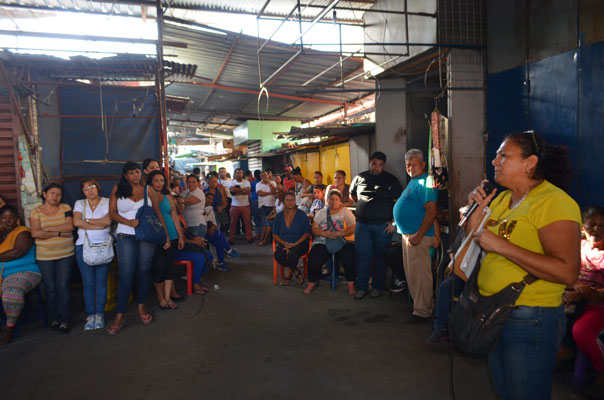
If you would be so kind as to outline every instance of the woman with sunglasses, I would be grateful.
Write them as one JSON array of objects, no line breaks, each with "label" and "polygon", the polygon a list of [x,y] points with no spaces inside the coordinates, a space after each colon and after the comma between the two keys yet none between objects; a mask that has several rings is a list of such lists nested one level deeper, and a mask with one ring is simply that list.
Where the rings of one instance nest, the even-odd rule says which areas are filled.
[{"label": "woman with sunglasses", "polygon": [[99,265],[88,265],[84,260],[84,244],[86,240],[91,244],[101,244],[110,240],[110,231],[111,219],[109,215],[109,199],[99,195],[101,187],[97,180],[93,178],[85,178],[80,185],[80,189],[85,199],[76,201],[74,205],[74,224],[78,229],[78,238],[76,242],[76,260],[83,280],[83,293],[85,302],[86,320],[83,330],[91,330],[105,328],[104,315],[107,293],[107,278],[111,262]]},{"label": "woman with sunglasses", "polygon": [[494,295],[512,283],[522,281],[529,273],[537,280],[527,284],[518,299],[489,358],[489,365],[495,388],[501,399],[549,399],[551,394],[552,377],[557,351],[565,329],[565,315],[561,299],[566,287],[574,284],[578,276],[580,257],[580,237],[581,215],[577,203],[565,193],[571,172],[567,149],[563,147],[550,145],[531,131],[506,135],[493,160],[495,182],[507,189],[497,195],[497,189],[488,195],[480,185],[468,195],[469,202],[479,204],[468,223],[468,230],[475,226],[483,209],[488,206],[492,213],[482,231],[475,234],[475,239],[486,253],[481,263],[477,281],[481,293],[486,296]]}]

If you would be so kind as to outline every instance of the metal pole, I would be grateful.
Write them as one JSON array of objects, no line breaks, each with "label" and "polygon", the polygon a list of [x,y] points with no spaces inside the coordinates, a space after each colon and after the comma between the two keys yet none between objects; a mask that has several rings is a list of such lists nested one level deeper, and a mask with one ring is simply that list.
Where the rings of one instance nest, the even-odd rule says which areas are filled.
[{"label": "metal pole", "polygon": [[[342,26],[338,24],[339,28],[339,56],[341,84],[342,88],[344,88],[344,84],[343,63],[343,55],[342,34]],[[335,19],[335,10],[334,12],[334,21]]]},{"label": "metal pole", "polygon": [[367,93],[376,92],[396,92],[400,91],[409,92],[431,92],[454,91],[485,91],[484,87],[430,87],[422,88],[424,87],[415,88],[404,87],[400,88],[383,88],[377,89],[373,88],[361,89],[335,89],[313,90],[300,90],[296,93],[309,93],[314,94],[331,93],[362,92],[360,93],[369,92]]},{"label": "metal pole", "polygon": [[166,106],[164,73],[163,60],[163,48],[162,44],[163,32],[163,10],[161,4],[161,0],[156,0],[156,4],[158,39],[156,47],[157,53],[157,62],[156,85],[158,92],[159,107],[160,127],[160,162],[163,162],[164,172],[164,177],[168,186],[170,183],[167,129],[167,122],[166,118],[167,112]]},{"label": "metal pole", "polygon": [[340,0],[335,0],[326,7],[324,9],[320,14],[316,16],[310,24],[292,43],[292,45],[296,43],[299,39],[300,40],[302,45],[302,37],[321,19],[334,7],[338,4]]},{"label": "metal pole", "polygon": [[[356,53],[350,54],[352,55],[347,56],[329,67],[313,77],[301,85],[302,86],[306,86],[310,83],[318,78],[328,72],[332,69],[339,65],[342,66],[342,62],[347,60],[354,56],[354,54],[358,54]],[[275,86],[272,87],[275,88]],[[293,86],[296,87],[298,86]]]}]

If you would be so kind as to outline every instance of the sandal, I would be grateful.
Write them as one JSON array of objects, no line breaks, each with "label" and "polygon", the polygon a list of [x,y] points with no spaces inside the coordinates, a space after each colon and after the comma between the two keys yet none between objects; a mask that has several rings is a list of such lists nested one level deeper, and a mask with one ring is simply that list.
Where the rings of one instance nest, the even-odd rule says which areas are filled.
[{"label": "sandal", "polygon": [[292,278],[292,277],[291,273],[289,276],[285,276],[283,280],[280,282],[280,286],[289,286]]},{"label": "sandal", "polygon": [[300,270],[296,269],[294,273],[293,274],[296,280],[299,284],[303,284],[304,282],[304,277]]},{"label": "sandal", "polygon": [[318,285],[318,283],[316,284],[309,282],[307,286],[304,291],[304,294],[309,295]]},{"label": "sandal", "polygon": [[2,345],[10,343],[13,339],[14,329],[14,327],[6,327],[4,332],[3,333],[0,337],[0,345]]},{"label": "sandal", "polygon": [[167,304],[158,303],[158,308],[159,306],[160,310],[165,311],[170,310],[170,308],[168,304],[166,303]]},{"label": "sandal", "polygon": [[149,313],[144,314],[146,315],[139,315],[139,317],[141,321],[144,325],[150,324],[153,320],[153,316]]},{"label": "sandal", "polygon": [[125,319],[122,319],[121,323],[116,325],[115,320],[110,327],[107,331],[107,332],[110,336],[114,336],[118,334],[123,328],[124,327]]},{"label": "sandal", "polygon": [[348,282],[348,293],[350,296],[354,296],[356,294],[356,290],[354,284],[354,282]]},{"label": "sandal", "polygon": [[167,306],[169,310],[174,310],[178,308],[179,308],[178,304],[176,304],[176,303],[172,301],[167,303]]}]

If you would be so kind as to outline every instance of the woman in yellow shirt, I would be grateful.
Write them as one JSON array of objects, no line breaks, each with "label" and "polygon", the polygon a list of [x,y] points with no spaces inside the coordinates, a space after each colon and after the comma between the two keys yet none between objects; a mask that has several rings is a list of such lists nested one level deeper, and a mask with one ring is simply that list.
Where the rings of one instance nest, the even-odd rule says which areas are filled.
[{"label": "woman in yellow shirt", "polygon": [[496,391],[502,399],[549,399],[557,350],[565,329],[565,317],[561,299],[565,287],[574,283],[578,275],[580,256],[580,211],[577,203],[564,192],[570,175],[570,165],[566,148],[550,145],[532,132],[509,134],[501,144],[493,161],[495,182],[507,189],[495,197],[497,190],[488,195],[479,186],[468,196],[470,201],[480,205],[469,222],[471,228],[475,225],[484,207],[488,205],[492,212],[484,230],[475,237],[486,254],[482,262],[478,277],[478,285],[482,295],[493,295],[511,283],[520,281],[529,273],[538,279],[525,288],[515,303],[516,307],[511,314],[493,351],[489,357],[489,365]]}]

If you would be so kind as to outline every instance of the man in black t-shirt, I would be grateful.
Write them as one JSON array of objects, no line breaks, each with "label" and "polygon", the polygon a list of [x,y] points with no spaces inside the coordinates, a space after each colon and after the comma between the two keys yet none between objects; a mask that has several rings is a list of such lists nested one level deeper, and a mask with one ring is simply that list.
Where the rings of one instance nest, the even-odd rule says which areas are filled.
[{"label": "man in black t-shirt", "polygon": [[[356,285],[357,292],[354,298],[361,299],[367,294],[369,277],[371,272],[372,286],[370,297],[375,298],[380,297],[385,285],[386,265],[382,255],[385,247],[390,241],[391,235],[395,228],[392,223],[393,219],[392,209],[395,203],[402,192],[402,186],[395,176],[385,171],[386,155],[381,152],[376,152],[371,155],[369,170],[361,173],[354,178],[350,187],[350,195],[357,204],[356,209],[355,245],[357,276]],[[370,266],[373,257],[374,263],[372,272]]]}]

